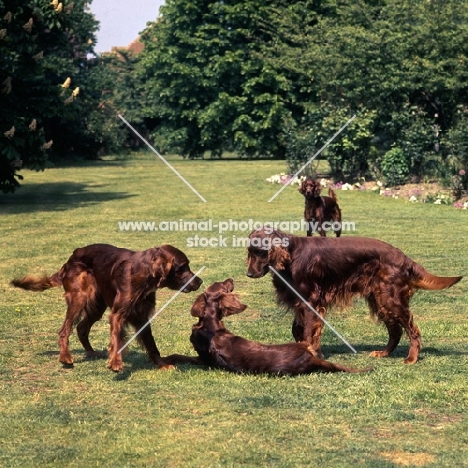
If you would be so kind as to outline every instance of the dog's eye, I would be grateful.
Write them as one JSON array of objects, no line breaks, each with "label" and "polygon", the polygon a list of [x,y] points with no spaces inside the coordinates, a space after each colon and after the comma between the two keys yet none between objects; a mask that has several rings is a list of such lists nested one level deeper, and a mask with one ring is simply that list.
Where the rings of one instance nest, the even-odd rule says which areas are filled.
[{"label": "dog's eye", "polygon": [[266,257],[268,255],[268,251],[266,250],[261,249],[257,249],[253,251],[253,253],[254,255],[262,257]]},{"label": "dog's eye", "polygon": [[174,269],[174,272],[177,273],[182,273],[189,270],[187,263],[182,265],[176,265]]}]

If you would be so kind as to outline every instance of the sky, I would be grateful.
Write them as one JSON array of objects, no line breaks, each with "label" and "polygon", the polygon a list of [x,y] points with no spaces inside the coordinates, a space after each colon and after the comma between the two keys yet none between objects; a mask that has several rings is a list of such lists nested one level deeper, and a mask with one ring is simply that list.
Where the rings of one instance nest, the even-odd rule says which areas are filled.
[{"label": "sky", "polygon": [[115,46],[127,46],[137,38],[140,32],[144,30],[147,22],[156,20],[159,11],[159,7],[164,4],[164,0],[91,0],[90,9],[100,23],[100,29],[97,33],[97,45],[94,50],[98,53],[110,51]]}]

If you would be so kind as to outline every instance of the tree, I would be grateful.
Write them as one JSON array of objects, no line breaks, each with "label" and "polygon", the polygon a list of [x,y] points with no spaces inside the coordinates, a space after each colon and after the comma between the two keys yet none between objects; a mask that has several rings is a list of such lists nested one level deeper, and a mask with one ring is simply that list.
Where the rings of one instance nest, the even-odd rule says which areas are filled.
[{"label": "tree", "polygon": [[145,48],[141,58],[141,71],[148,93],[149,105],[145,111],[162,120],[157,133],[165,132],[171,136],[170,145],[184,155],[192,158],[201,156],[208,151],[215,156],[220,156],[223,151],[230,150],[251,157],[259,155],[283,157],[285,148],[278,129],[290,115],[287,104],[291,84],[283,76],[262,60],[259,54],[263,37],[262,20],[269,8],[281,2],[256,0],[246,2],[238,0],[224,2],[200,0],[168,0],[161,10],[161,17],[147,28],[142,36]]},{"label": "tree", "polygon": [[134,47],[114,49],[111,53],[107,53],[100,56],[100,63],[98,68],[105,79],[106,83],[99,107],[104,115],[102,133],[108,136],[109,140],[114,141],[113,152],[119,152],[118,141],[127,148],[135,150],[145,145],[128,127],[120,125],[118,137],[114,127],[120,123],[116,121],[116,114],[121,113],[126,120],[130,121],[132,125],[146,140],[150,139],[150,129],[154,128],[159,122],[158,117],[153,116],[148,105],[148,95],[146,83],[141,79],[141,75],[137,71],[139,60],[138,50],[142,46],[138,39]]},{"label": "tree", "polygon": [[88,55],[92,50],[97,23],[87,8],[86,0],[67,1],[31,0],[23,2],[15,0],[0,0],[0,189],[5,192],[13,192],[19,185],[18,180],[22,177],[17,173],[21,167],[42,170],[50,164],[51,148],[56,148],[58,154],[75,145],[82,146],[88,144],[83,136],[89,135],[86,125],[86,116],[94,101],[87,87]]},{"label": "tree", "polygon": [[[309,141],[315,141],[317,145],[310,148],[309,153],[319,148],[328,135],[322,135],[327,121],[340,121],[343,125],[352,114],[367,116],[364,124],[365,132],[348,138],[349,131],[337,139],[328,155],[334,174],[339,175],[338,167],[334,166],[337,154],[342,156],[342,175],[350,179],[379,170],[383,155],[391,148],[396,146],[402,149],[411,174],[420,176],[435,168],[434,161],[444,164],[446,153],[441,145],[441,137],[453,124],[458,104],[466,102],[468,90],[466,75],[468,55],[468,2],[455,0],[379,1],[361,0],[346,2],[330,1],[305,1],[288,9],[288,15],[278,14],[271,29],[277,31],[278,40],[265,45],[265,56],[275,69],[290,69],[302,87],[293,89],[297,97],[305,88],[309,91],[304,108],[305,116],[296,122],[296,130],[303,140],[308,130],[313,133]],[[349,153],[350,145],[359,148],[361,163],[353,164],[357,153]]]}]

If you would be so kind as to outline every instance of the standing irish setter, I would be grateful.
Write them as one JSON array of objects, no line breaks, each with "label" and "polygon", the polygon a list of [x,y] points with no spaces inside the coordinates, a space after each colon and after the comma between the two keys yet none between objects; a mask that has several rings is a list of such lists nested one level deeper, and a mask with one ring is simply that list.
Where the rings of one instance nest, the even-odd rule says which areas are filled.
[{"label": "standing irish setter", "polygon": [[319,232],[320,236],[325,237],[328,230],[333,230],[336,236],[340,238],[341,232],[341,211],[337,202],[337,198],[335,193],[330,187],[328,191],[329,196],[321,196],[321,188],[320,182],[309,177],[304,180],[298,190],[305,197],[305,205],[304,218],[308,225],[307,232],[307,237],[312,236],[315,231]]},{"label": "standing irish setter", "polygon": [[245,310],[247,306],[239,302],[237,296],[233,293],[234,281],[229,278],[222,282],[215,282],[202,294],[198,296],[193,305],[191,311],[192,316],[200,318],[198,323],[193,326],[190,340],[198,354],[198,358],[173,354],[163,359],[169,364],[186,363],[203,364],[239,373],[247,372],[254,373],[264,373],[272,375],[293,375],[306,374],[314,372],[365,372],[371,369],[358,370],[329,362],[314,356],[308,343],[291,343],[275,345],[267,345],[248,340],[233,334],[225,328],[222,319],[230,315],[239,313]]},{"label": "standing irish setter", "polygon": [[[347,306],[355,296],[365,297],[371,313],[386,325],[389,335],[388,345],[382,350],[370,353],[375,357],[385,357],[392,353],[399,343],[403,330],[407,333],[410,343],[409,353],[404,362],[410,364],[417,362],[421,346],[421,334],[414,322],[408,301],[417,289],[438,290],[450,287],[461,280],[463,276],[449,277],[438,277],[428,272],[398,249],[384,242],[375,239],[358,237],[325,238],[321,237],[300,237],[287,234],[277,230],[262,228],[251,233],[249,239],[247,276],[258,279],[271,271],[278,301],[294,311],[293,335],[297,341],[305,341],[310,344],[315,355],[321,358],[320,339],[324,322],[294,293],[298,292],[323,318],[330,306]],[[293,288],[288,288],[283,279]]]},{"label": "standing irish setter", "polygon": [[134,251],[105,244],[95,244],[76,249],[59,271],[51,276],[35,277],[29,276],[11,281],[14,286],[33,291],[42,291],[59,286],[63,286],[68,307],[63,325],[59,331],[60,362],[66,365],[72,365],[73,361],[69,348],[69,338],[73,325],[78,322],[77,333],[88,357],[101,356],[90,346],[89,333],[92,325],[101,318],[107,306],[111,309],[110,320],[109,368],[117,372],[123,369],[122,355],[119,351],[124,344],[125,329],[129,323],[137,330],[142,329],[137,339],[145,346],[150,359],[160,368],[167,368],[155,343],[149,324],[143,328],[154,313],[155,303],[155,290],[166,287],[186,293],[197,290],[203,282],[189,269],[189,261],[183,252],[170,245],[165,245],[142,251]]}]

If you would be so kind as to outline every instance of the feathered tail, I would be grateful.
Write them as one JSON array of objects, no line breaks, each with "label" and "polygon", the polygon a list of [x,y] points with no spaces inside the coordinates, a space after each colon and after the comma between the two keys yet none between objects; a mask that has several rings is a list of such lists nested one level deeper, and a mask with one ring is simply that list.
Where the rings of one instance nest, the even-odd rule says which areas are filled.
[{"label": "feathered tail", "polygon": [[337,197],[335,192],[333,191],[331,187],[329,187],[328,190],[328,196],[334,200],[335,201],[337,201]]},{"label": "feathered tail", "polygon": [[40,292],[55,287],[62,285],[61,270],[50,277],[46,275],[40,276],[42,277],[28,275],[23,278],[16,278],[11,281],[11,284],[16,287],[31,291]]},{"label": "feathered tail", "polygon": [[441,277],[434,275],[426,270],[419,264],[415,264],[414,268],[415,270],[415,277],[411,284],[412,288],[427,290],[439,290],[443,289],[448,288],[460,281],[464,276],[448,277]]}]

